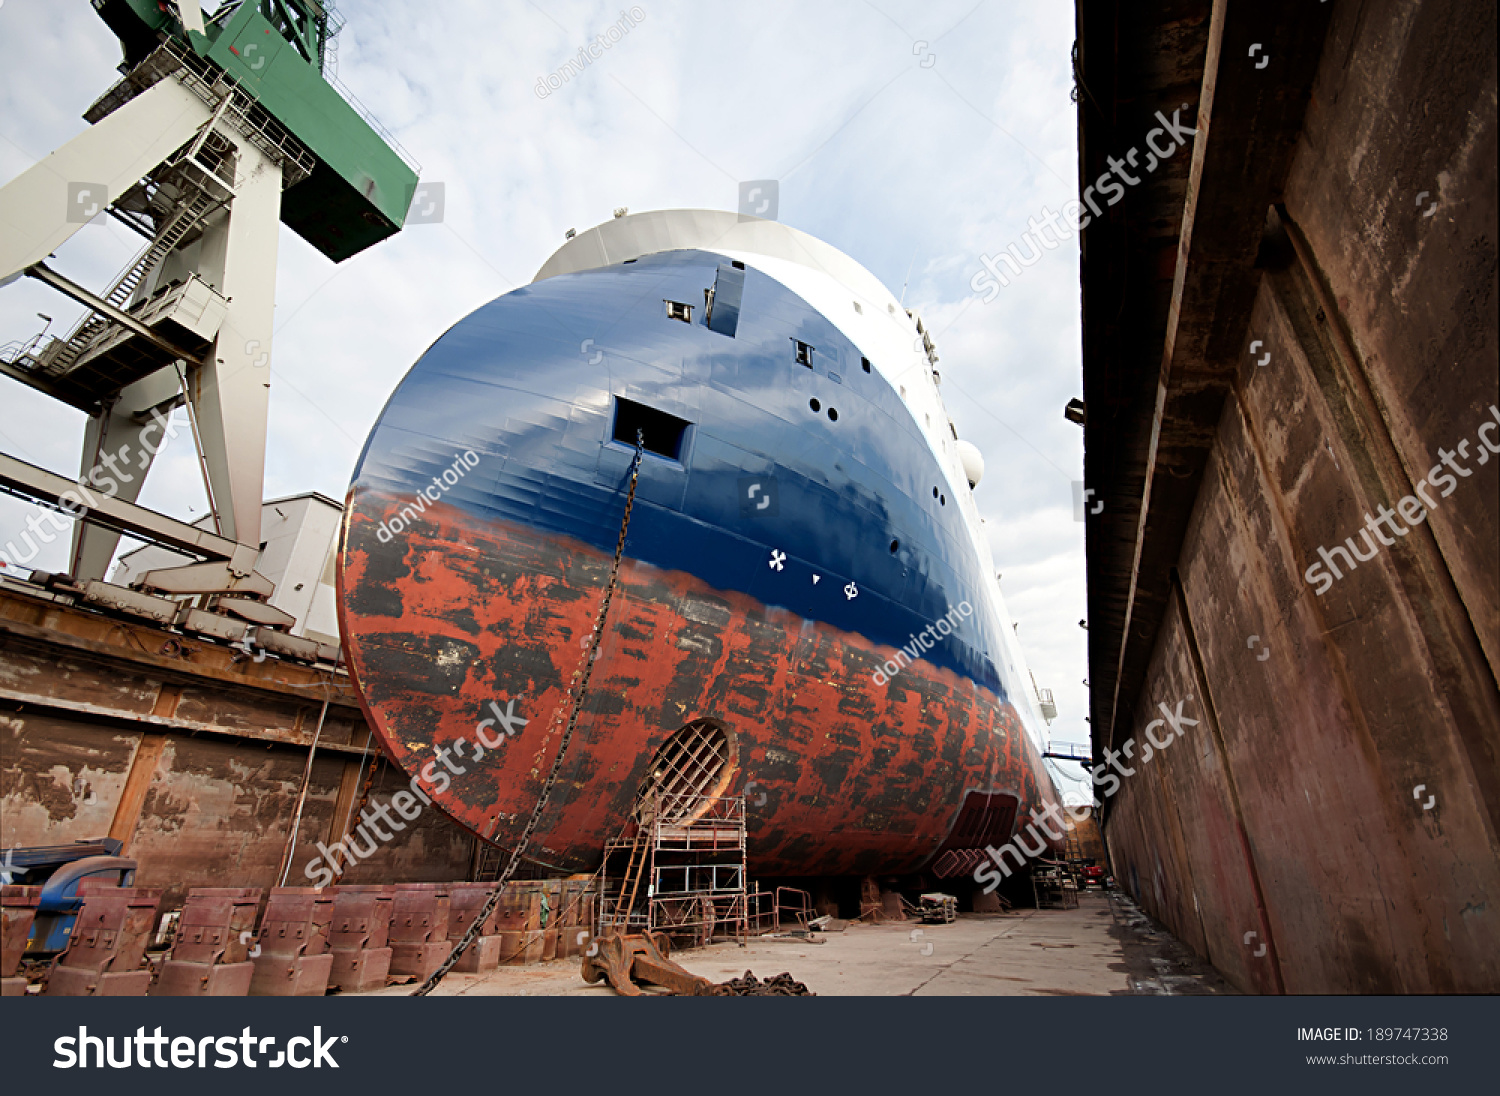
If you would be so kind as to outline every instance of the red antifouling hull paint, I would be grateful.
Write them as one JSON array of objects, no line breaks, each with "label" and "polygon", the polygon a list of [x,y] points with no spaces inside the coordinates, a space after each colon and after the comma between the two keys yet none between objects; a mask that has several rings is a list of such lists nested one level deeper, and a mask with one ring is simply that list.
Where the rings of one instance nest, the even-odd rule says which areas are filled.
[{"label": "red antifouling hull paint", "polygon": [[[654,752],[674,731],[697,718],[715,719],[731,739],[732,793],[747,793],[750,868],[760,875],[825,875],[911,872],[944,849],[969,795],[962,845],[1009,839],[1016,818],[1053,800],[1052,784],[1014,709],[968,679],[918,660],[881,686],[874,674],[896,651],[733,592],[712,589],[691,574],[664,571],[630,559],[627,549],[586,700],[558,780],[528,854],[555,870],[595,868],[605,842],[621,830]],[[477,520],[459,508],[437,503],[400,534],[382,542],[378,527],[403,505],[396,497],[359,489],[350,495],[338,572],[340,612],[350,668],[371,725],[390,757],[413,777],[431,767],[440,749],[476,739],[476,728],[498,710],[527,720],[518,733],[474,762],[471,748],[450,763],[464,772],[422,785],[438,807],[478,835],[509,847],[525,829],[558,748],[569,683],[587,653],[587,638],[608,578],[611,555],[579,541],[517,524]],[[974,804],[1008,802],[1024,809],[983,812],[993,822],[976,830]],[[502,723],[485,730],[493,741]]]}]

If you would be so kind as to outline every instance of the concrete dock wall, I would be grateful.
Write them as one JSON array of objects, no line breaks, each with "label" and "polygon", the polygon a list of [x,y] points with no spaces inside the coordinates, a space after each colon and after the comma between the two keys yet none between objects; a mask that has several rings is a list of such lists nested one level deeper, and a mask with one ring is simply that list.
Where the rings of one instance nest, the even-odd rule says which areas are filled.
[{"label": "concrete dock wall", "polygon": [[[1167,309],[1126,346],[1084,353],[1090,472],[1114,518],[1090,529],[1090,625],[1096,760],[1135,742],[1104,818],[1114,875],[1147,909],[1245,991],[1302,993],[1494,992],[1500,989],[1500,405],[1497,353],[1495,10],[1492,5],[1376,2],[1331,4],[1305,71],[1245,73],[1246,40],[1279,57],[1270,20],[1306,21],[1306,13],[1232,13],[1216,4],[1195,50],[1202,68],[1194,165],[1185,187],[1137,197],[1134,216],[1175,208],[1179,232]],[[1190,238],[1258,212],[1239,227],[1236,248]],[[1128,400],[1115,367],[1134,354],[1140,381]],[[1273,112],[1265,102],[1301,87],[1302,108]],[[1097,271],[1119,239],[1101,233],[1092,256]],[[1150,724],[1177,708],[1196,725]],[[1254,79],[1282,81],[1255,102]],[[1143,761],[1148,734],[1170,743]],[[1283,161],[1259,180],[1253,162]],[[1091,123],[1097,151],[1109,130]]]}]

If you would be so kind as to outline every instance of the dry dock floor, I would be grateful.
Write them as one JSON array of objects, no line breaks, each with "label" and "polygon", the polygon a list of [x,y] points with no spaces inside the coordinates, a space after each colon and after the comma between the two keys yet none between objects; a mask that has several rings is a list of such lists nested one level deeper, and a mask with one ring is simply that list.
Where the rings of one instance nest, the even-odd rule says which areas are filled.
[{"label": "dry dock floor", "polygon": [[[693,972],[719,982],[752,971],[762,979],[786,971],[819,996],[987,995],[1210,995],[1236,992],[1215,972],[1148,918],[1126,896],[1089,891],[1082,895],[1077,910],[1018,910],[1004,914],[965,914],[948,926],[913,923],[851,924],[846,931],[828,934],[821,945],[797,939],[753,939],[745,948],[729,943],[678,952],[672,957]],[[439,985],[434,995],[616,996],[607,985],[589,986],[581,980],[577,958],[527,966],[507,966],[483,975],[452,973]],[[394,986],[362,996],[406,994],[411,987]]]}]

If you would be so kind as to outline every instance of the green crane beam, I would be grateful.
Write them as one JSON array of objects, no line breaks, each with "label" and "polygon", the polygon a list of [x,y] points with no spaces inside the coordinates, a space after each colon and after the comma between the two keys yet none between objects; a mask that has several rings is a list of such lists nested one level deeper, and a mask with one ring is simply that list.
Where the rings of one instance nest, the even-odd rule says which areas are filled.
[{"label": "green crane beam", "polygon": [[281,220],[336,263],[400,231],[417,182],[418,169],[371,117],[342,93],[323,73],[330,40],[340,25],[333,7],[315,0],[247,0],[221,8],[205,24],[204,33],[185,30],[174,6],[151,0],[92,0],[97,13],[121,41],[127,70],[140,63],[167,38],[176,38],[227,74],[312,153],[318,164],[309,177],[290,186],[282,198]]}]

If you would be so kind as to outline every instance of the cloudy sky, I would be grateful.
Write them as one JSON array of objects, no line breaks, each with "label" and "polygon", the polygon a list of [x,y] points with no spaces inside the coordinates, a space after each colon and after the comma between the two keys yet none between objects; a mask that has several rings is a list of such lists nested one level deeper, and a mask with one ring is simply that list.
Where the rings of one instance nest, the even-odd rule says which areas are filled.
[{"label": "cloudy sky", "polygon": [[[1056,742],[1087,741],[1083,526],[1073,518],[1072,481],[1081,478],[1082,431],[1062,418],[1063,405],[1081,392],[1077,246],[1056,247],[986,305],[968,287],[981,259],[1020,239],[1028,220],[1076,195],[1076,109],[1071,100],[1072,5],[998,0],[835,0],[820,4],[640,3],[635,25],[585,70],[542,99],[535,87],[621,18],[619,4],[462,0],[417,4],[382,0],[343,0],[337,75],[421,164],[424,179],[445,183],[444,221],[414,226],[337,267],[282,228],[265,495],[315,490],[342,500],[362,442],[392,388],[429,343],[474,307],[529,281],[571,228],[586,229],[618,208],[736,208],[740,180],[779,180],[779,219],[849,253],[923,314],[938,340],[945,400],[961,435],[981,447],[988,471],[976,494],[1011,611],[1038,682],[1057,693]],[[82,111],[117,78],[118,44],[85,0],[0,0],[0,180],[8,180],[83,129]],[[76,475],[83,416],[0,378],[0,444],[10,454],[57,471]],[[136,253],[140,238],[110,222],[85,226],[51,262],[61,273],[95,288],[107,284]],[[186,435],[157,458],[141,503],[189,520],[205,513],[202,485]],[[26,278],[0,290],[0,344],[36,334],[43,311],[66,331],[79,309]],[[22,529],[27,508],[0,498],[0,549]],[[32,566],[63,567],[66,544],[50,544]]]}]

